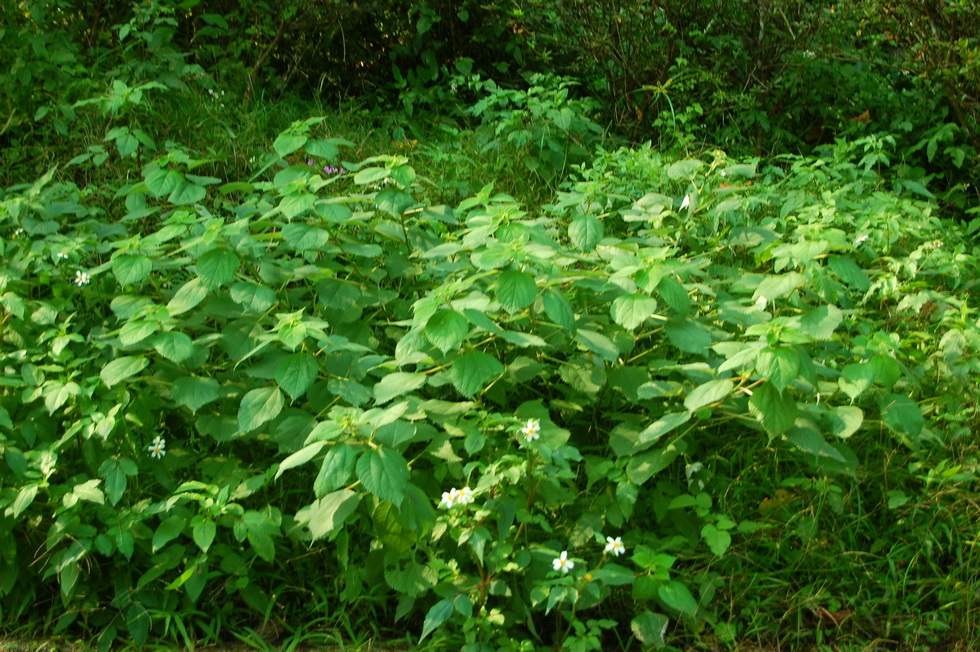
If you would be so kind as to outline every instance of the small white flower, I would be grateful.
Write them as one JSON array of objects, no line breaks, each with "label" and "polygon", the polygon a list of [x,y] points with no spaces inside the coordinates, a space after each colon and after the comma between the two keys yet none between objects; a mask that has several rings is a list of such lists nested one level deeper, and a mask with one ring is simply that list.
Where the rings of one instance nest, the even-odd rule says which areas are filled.
[{"label": "small white flower", "polygon": [[13,239],[17,239],[18,238],[24,234],[24,229],[22,228],[17,228],[14,232],[12,237]]},{"label": "small white flower", "polygon": [[527,442],[536,440],[540,438],[540,422],[535,419],[529,419],[523,427],[522,426],[521,433]]},{"label": "small white flower", "polygon": [[815,53],[813,51],[809,50],[805,50],[803,53],[803,57],[806,59],[812,59],[815,57]]},{"label": "small white flower", "polygon": [[759,310],[765,310],[768,302],[765,296],[759,296],[754,305]]},{"label": "small white flower", "polygon": [[69,255],[64,252],[57,252],[55,255],[56,261],[60,261],[67,260]]},{"label": "small white flower", "polygon": [[157,436],[147,450],[149,451],[151,457],[155,459],[161,459],[165,454],[165,441],[161,436]]},{"label": "small white flower", "polygon": [[91,281],[90,275],[85,272],[80,271],[76,271],[75,277],[73,282],[78,286],[86,285]]},{"label": "small white flower", "polygon": [[605,553],[613,553],[616,557],[625,554],[626,550],[621,540],[621,537],[606,537]]},{"label": "small white flower", "polygon": [[574,563],[568,557],[567,551],[562,551],[559,557],[553,560],[553,569],[556,571],[561,571],[566,574],[574,567]]},{"label": "small white flower", "polygon": [[680,210],[684,210],[685,208],[689,207],[690,203],[690,195],[685,195],[680,207]]},{"label": "small white flower", "polygon": [[723,171],[720,171],[720,176],[725,177],[727,176],[727,172],[725,170],[721,170]]},{"label": "small white flower", "polygon": [[441,501],[439,507],[443,509],[451,509],[459,499],[460,493],[456,488],[452,488],[449,492],[443,492]]},{"label": "small white flower", "polygon": [[854,242],[854,247],[858,247],[870,238],[867,234],[863,234],[856,238]]},{"label": "small white flower", "polygon": [[465,487],[458,491],[458,495],[456,501],[460,505],[467,505],[473,502],[474,498],[474,493],[471,488]]}]

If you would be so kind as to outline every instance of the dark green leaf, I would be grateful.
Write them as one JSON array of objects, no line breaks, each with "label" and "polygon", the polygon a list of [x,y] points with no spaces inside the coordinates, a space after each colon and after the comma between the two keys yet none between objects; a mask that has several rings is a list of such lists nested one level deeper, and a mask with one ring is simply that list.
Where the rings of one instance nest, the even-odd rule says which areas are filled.
[{"label": "dark green leaf", "polygon": [[786,393],[782,393],[767,381],[755,389],[749,401],[749,410],[762,424],[767,433],[773,437],[783,434],[792,426],[795,421],[797,413],[796,403]]},{"label": "dark green leaf", "polygon": [[537,295],[537,288],[534,278],[528,273],[515,270],[504,271],[498,278],[495,287],[495,296],[502,306],[510,312],[520,311],[526,308],[533,302]]},{"label": "dark green leaf", "polygon": [[275,418],[281,411],[284,405],[284,399],[280,390],[276,387],[265,387],[251,390],[243,398],[239,407],[238,416],[239,429],[243,432],[248,432]]},{"label": "dark green leaf", "polygon": [[390,449],[381,448],[369,450],[362,454],[357,461],[355,468],[358,478],[366,489],[383,500],[387,500],[397,506],[401,504],[404,497],[405,485],[409,482],[410,474],[407,461],[397,452]]},{"label": "dark green leaf", "polygon": [[450,374],[454,387],[464,396],[468,398],[483,390],[489,381],[503,373],[504,368],[496,358],[480,351],[471,351],[456,360],[451,367]]}]

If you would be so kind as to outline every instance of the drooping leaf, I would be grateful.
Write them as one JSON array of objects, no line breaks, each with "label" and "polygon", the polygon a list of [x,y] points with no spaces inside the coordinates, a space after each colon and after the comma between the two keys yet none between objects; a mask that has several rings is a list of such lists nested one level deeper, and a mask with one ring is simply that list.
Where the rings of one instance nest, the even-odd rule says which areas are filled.
[{"label": "drooping leaf", "polygon": [[409,482],[410,474],[407,461],[396,451],[386,448],[370,449],[362,454],[357,461],[355,468],[358,478],[366,489],[383,500],[387,500],[396,506],[400,505],[404,497],[405,485]]},{"label": "drooping leaf", "polygon": [[791,429],[786,433],[786,439],[791,443],[804,452],[819,457],[823,457],[840,462],[846,461],[842,455],[833,447],[829,445],[821,433],[813,427],[807,426],[799,426]]},{"label": "drooping leaf", "polygon": [[509,270],[502,273],[498,278],[494,289],[495,297],[505,309],[512,313],[525,309],[533,302],[537,295],[537,286],[533,277],[528,273],[516,270]]},{"label": "drooping leaf", "polygon": [[613,301],[611,308],[611,315],[616,323],[628,330],[632,331],[645,322],[653,313],[657,306],[657,302],[654,298],[640,294],[631,294],[618,297]]},{"label": "drooping leaf", "polygon": [[658,595],[665,604],[686,616],[691,617],[697,612],[698,606],[697,602],[694,597],[686,586],[680,582],[673,580],[661,585],[658,591]]},{"label": "drooping leaf", "polygon": [[916,443],[924,425],[924,419],[918,404],[907,396],[896,394],[889,394],[882,399],[881,404],[882,421],[893,431],[900,434],[908,435]]},{"label": "drooping leaf", "polygon": [[130,255],[129,254],[119,256],[113,259],[112,266],[113,272],[120,285],[124,286],[136,284],[142,282],[149,275],[152,270],[152,262],[148,257],[141,255]]},{"label": "drooping leaf", "polygon": [[175,363],[183,362],[193,354],[195,348],[193,342],[189,336],[183,333],[175,331],[169,331],[157,335],[153,341],[153,345],[156,351],[162,356]]},{"label": "drooping leaf", "polygon": [[437,628],[446,622],[452,615],[454,611],[454,600],[449,598],[438,601],[434,606],[430,608],[426,615],[423,623],[423,627],[419,642],[423,640]]},{"label": "drooping leaf", "polygon": [[787,393],[781,392],[769,382],[765,382],[754,390],[749,402],[749,410],[761,423],[766,432],[772,437],[780,435],[787,431],[794,423],[797,415],[797,407],[795,402]]},{"label": "drooping leaf", "polygon": [[651,645],[659,649],[665,647],[666,643],[665,638],[669,621],[668,617],[662,614],[647,611],[640,614],[631,621],[631,630],[638,640],[645,645]]},{"label": "drooping leaf", "polygon": [[489,381],[503,373],[504,369],[500,362],[495,358],[481,351],[474,350],[465,354],[453,362],[450,372],[450,377],[455,388],[464,396],[468,398],[472,396],[485,388]]},{"label": "drooping leaf", "polygon": [[571,333],[575,327],[575,320],[573,308],[568,300],[562,292],[554,289],[548,289],[543,294],[543,305],[547,316],[557,325],[565,331]]},{"label": "drooping leaf", "polygon": [[139,373],[149,364],[149,360],[142,356],[125,356],[114,360],[108,363],[100,372],[100,377],[108,388]]},{"label": "drooping leaf", "polygon": [[427,380],[426,374],[414,372],[394,372],[385,376],[375,385],[374,390],[375,401],[378,405],[388,402],[394,398],[413,391],[423,386]]},{"label": "drooping leaf", "polygon": [[645,428],[638,436],[638,444],[651,444],[674,429],[690,420],[691,412],[686,411],[666,414]]},{"label": "drooping leaf", "polygon": [[225,285],[233,280],[240,264],[240,260],[237,254],[229,249],[222,247],[218,247],[203,254],[197,261],[196,269],[205,288],[210,290]]},{"label": "drooping leaf", "polygon": [[424,329],[425,338],[444,353],[448,353],[450,350],[458,348],[469,331],[469,324],[465,316],[453,310],[443,309],[438,311],[430,317]]},{"label": "drooping leaf", "polygon": [[799,356],[795,350],[787,346],[776,346],[762,349],[756,356],[756,367],[760,374],[767,378],[780,392],[784,391],[799,374],[800,368],[800,361]]},{"label": "drooping leaf", "polygon": [[249,432],[278,416],[284,405],[284,398],[278,387],[264,387],[254,389],[245,394],[241,402],[238,413],[239,429],[243,432]]},{"label": "drooping leaf", "polygon": [[672,320],[665,325],[665,331],[671,343],[680,350],[688,353],[703,354],[711,344],[712,340],[711,335],[695,321],[690,319]]},{"label": "drooping leaf", "polygon": [[357,508],[359,497],[354,491],[347,489],[340,489],[329,494],[300,510],[296,515],[297,522],[305,525],[310,529],[314,542],[334,532]]},{"label": "drooping leaf", "polygon": [[299,352],[287,356],[281,359],[276,368],[275,377],[277,384],[294,400],[300,398],[309,388],[317,378],[318,370],[317,364],[312,356],[304,352]]},{"label": "drooping leaf", "polygon": [[730,395],[734,388],[734,384],[731,380],[725,379],[715,379],[702,384],[694,389],[685,397],[684,404],[688,411],[694,412],[702,408],[725,399]]},{"label": "drooping leaf", "polygon": [[190,376],[185,376],[176,380],[171,389],[171,393],[174,400],[194,412],[204,405],[217,399],[219,395],[220,385],[217,380],[211,378]]},{"label": "drooping leaf", "polygon": [[595,217],[590,215],[579,215],[574,218],[568,228],[569,238],[573,246],[582,251],[592,251],[602,239],[604,230],[602,222]]},{"label": "drooping leaf", "polygon": [[171,299],[167,305],[168,312],[172,316],[182,314],[192,309],[202,302],[207,295],[207,290],[202,283],[201,278],[195,276],[180,287]]}]

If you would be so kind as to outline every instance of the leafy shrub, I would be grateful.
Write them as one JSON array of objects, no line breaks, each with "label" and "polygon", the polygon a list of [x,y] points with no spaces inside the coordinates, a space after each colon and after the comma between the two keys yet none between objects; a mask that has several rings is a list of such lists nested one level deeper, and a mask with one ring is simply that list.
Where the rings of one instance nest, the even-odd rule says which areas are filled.
[{"label": "leafy shrub", "polygon": [[[976,318],[967,298],[976,263],[974,250],[935,218],[913,181],[891,187],[877,172],[890,161],[886,139],[843,142],[819,158],[786,157],[771,165],[726,158],[668,160],[649,148],[601,152],[541,215],[488,185],[454,206],[432,205],[407,155],[384,153],[353,164],[340,155],[352,143],[320,134],[323,117],[291,124],[241,179],[203,175],[209,160],[174,142],[117,163],[130,177],[109,194],[73,184],[51,172],[32,184],[10,188],[0,204],[3,238],[3,363],[0,606],[15,619],[39,602],[63,613],[56,627],[80,626],[109,645],[122,634],[142,645],[152,633],[195,641],[211,617],[227,623],[284,622],[319,598],[368,606],[377,622],[400,625],[441,647],[520,649],[538,644],[597,650],[632,637],[651,645],[709,624],[727,641],[736,634],[718,596],[724,570],[774,524],[751,503],[730,499],[726,474],[712,460],[728,446],[779,451],[811,477],[858,485],[877,440],[903,451],[911,469],[943,471],[934,461],[968,434],[976,414]],[[549,101],[563,89],[512,94],[495,88],[480,113],[498,112],[502,138],[579,120]],[[935,605],[967,599],[955,585],[934,594]]]}]

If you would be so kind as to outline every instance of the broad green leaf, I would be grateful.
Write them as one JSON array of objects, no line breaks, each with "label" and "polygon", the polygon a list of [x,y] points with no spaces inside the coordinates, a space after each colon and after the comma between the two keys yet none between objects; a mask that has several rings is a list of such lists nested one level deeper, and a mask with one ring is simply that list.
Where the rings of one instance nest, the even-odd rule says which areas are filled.
[{"label": "broad green leaf", "polygon": [[578,329],[576,332],[576,340],[588,350],[609,362],[615,362],[619,356],[620,352],[617,346],[606,336],[595,331],[587,329]]},{"label": "broad green leaf", "polygon": [[864,292],[871,288],[871,281],[864,272],[850,257],[840,256],[830,256],[828,259],[828,265],[833,272],[846,284],[860,291]]},{"label": "broad green leaf", "polygon": [[147,367],[149,362],[144,356],[125,356],[114,360],[108,363],[100,372],[100,377],[107,387],[111,387],[137,374]]},{"label": "broad green leaf", "polygon": [[635,581],[636,575],[632,570],[615,563],[610,562],[605,564],[593,573],[593,579],[602,583],[608,586],[621,586],[630,585]]},{"label": "broad green leaf", "polygon": [[71,494],[78,499],[102,505],[105,501],[105,497],[103,491],[97,487],[102,481],[99,479],[95,478],[86,481],[74,486]]},{"label": "broad green leaf", "polygon": [[412,197],[407,193],[399,189],[389,188],[378,193],[375,199],[375,205],[382,211],[395,218],[401,218],[404,212],[415,203]]},{"label": "broad green leaf", "polygon": [[216,535],[216,522],[210,518],[201,515],[197,515],[191,520],[192,530],[192,537],[195,543],[205,554],[209,549]]},{"label": "broad green leaf", "polygon": [[238,413],[238,419],[239,429],[243,432],[248,432],[275,418],[281,411],[284,405],[284,399],[280,390],[276,387],[265,387],[251,390],[242,399]]},{"label": "broad green leaf", "polygon": [[398,165],[391,169],[390,177],[403,187],[408,188],[415,182],[416,176],[415,170],[410,165]]},{"label": "broad green leaf", "polygon": [[125,492],[128,482],[127,477],[130,475],[137,475],[137,469],[136,465],[132,460],[125,458],[119,459],[111,458],[103,462],[99,469],[98,475],[104,479],[106,491],[110,504],[114,506],[117,504]]},{"label": "broad green leaf", "polygon": [[639,444],[650,444],[656,441],[677,427],[689,421],[692,413],[686,411],[666,414],[640,432],[637,442]]},{"label": "broad green leaf", "polygon": [[153,344],[156,351],[162,356],[175,363],[181,363],[192,355],[194,351],[194,346],[193,342],[189,336],[183,333],[175,331],[171,331],[158,334],[154,339]]},{"label": "broad green leaf", "polygon": [[759,351],[756,357],[756,368],[760,374],[766,378],[781,392],[785,390],[800,373],[800,359],[796,351],[787,346],[777,346],[775,347],[768,347]]},{"label": "broad green leaf", "polygon": [[204,405],[217,399],[219,395],[220,385],[217,381],[211,378],[188,376],[176,380],[171,389],[171,395],[176,402],[195,412]]},{"label": "broad green leaf", "polygon": [[582,251],[592,251],[603,238],[603,227],[602,222],[595,217],[590,215],[579,215],[573,219],[568,229],[569,238],[573,246]]},{"label": "broad green leaf", "polygon": [[389,170],[385,168],[375,167],[369,167],[359,170],[354,176],[354,183],[361,185],[368,185],[378,183],[389,176]]},{"label": "broad green leaf", "polygon": [[871,387],[875,378],[875,373],[873,368],[868,363],[853,363],[845,366],[838,381],[840,388],[853,400]]},{"label": "broad green leaf", "polygon": [[924,424],[924,419],[918,404],[907,396],[896,394],[889,394],[883,398],[880,404],[882,420],[890,429],[897,433],[908,435],[913,441],[917,441]]},{"label": "broad green leaf", "polygon": [[761,423],[768,434],[773,437],[783,434],[792,426],[795,421],[797,413],[797,405],[788,394],[779,391],[769,382],[765,382],[754,390],[749,402],[749,410]]},{"label": "broad green leaf", "polygon": [[806,312],[801,316],[801,330],[809,335],[816,340],[831,340],[834,330],[838,327],[843,320],[844,313],[834,305],[825,305]]},{"label": "broad green leaf", "polygon": [[712,553],[719,557],[723,556],[731,544],[731,535],[728,531],[720,529],[713,523],[706,523],[701,530],[701,537],[707,544]]},{"label": "broad green leaf", "polygon": [[355,469],[358,478],[366,489],[383,500],[387,500],[396,506],[400,505],[404,497],[405,486],[411,477],[407,461],[396,451],[386,448],[370,449],[363,453],[357,461]]},{"label": "broad green leaf", "polygon": [[563,293],[554,289],[549,289],[544,291],[542,298],[545,313],[554,323],[568,333],[574,331],[575,325],[574,311],[570,303]]},{"label": "broad green leaf", "polygon": [[500,362],[495,358],[481,351],[470,351],[453,362],[450,372],[450,377],[455,388],[464,396],[468,398],[483,390],[489,381],[503,373],[504,369]]},{"label": "broad green leaf", "polygon": [[443,309],[438,311],[429,318],[424,329],[425,338],[444,353],[448,353],[450,350],[458,348],[469,331],[469,324],[465,316],[453,310]]},{"label": "broad green leaf", "polygon": [[684,400],[684,404],[688,411],[693,412],[710,405],[724,400],[730,395],[734,388],[733,381],[726,379],[715,379],[707,382],[697,387],[688,393]]},{"label": "broad green leaf", "polygon": [[151,618],[145,607],[141,604],[137,602],[130,605],[126,613],[126,623],[127,631],[132,638],[134,643],[139,647],[143,647],[147,641],[151,622]]},{"label": "broad green leaf", "polygon": [[242,306],[246,311],[254,313],[263,313],[275,304],[277,299],[275,291],[265,286],[247,282],[239,282],[232,285],[230,292],[231,299],[236,303]]},{"label": "broad green leaf", "polygon": [[309,139],[305,134],[290,133],[286,132],[279,135],[273,143],[273,147],[275,151],[279,156],[284,157],[299,149],[305,145]]},{"label": "broad green leaf", "polygon": [[168,543],[177,537],[181,534],[187,522],[183,516],[175,515],[171,515],[161,522],[154,534],[152,538],[152,548],[154,553],[160,550]]},{"label": "broad green leaf", "polygon": [[875,381],[890,390],[898,381],[902,375],[902,370],[900,364],[892,357],[880,353],[874,355],[867,363],[871,370]]},{"label": "broad green leaf", "polygon": [[528,273],[516,270],[510,270],[504,272],[499,276],[495,285],[494,292],[496,298],[504,308],[510,312],[515,312],[525,309],[533,302],[537,295],[537,286],[533,277]]},{"label": "broad green leaf", "polygon": [[153,267],[152,262],[148,257],[140,255],[122,255],[113,259],[112,264],[113,272],[119,284],[123,286],[137,284],[144,280],[150,273]]},{"label": "broad green leaf", "polygon": [[182,314],[196,307],[207,295],[207,290],[204,286],[200,277],[195,277],[182,285],[173,296],[167,305],[168,312],[172,316]]},{"label": "broad green leaf", "polygon": [[182,180],[172,192],[168,198],[169,203],[177,205],[187,205],[199,202],[207,196],[206,188],[200,185]]},{"label": "broad green leaf", "polygon": [[233,280],[240,264],[240,259],[232,250],[222,247],[218,247],[207,252],[198,259],[196,266],[197,273],[200,277],[205,288],[210,290],[225,285]]},{"label": "broad green leaf", "polygon": [[642,644],[647,645],[651,645],[659,649],[665,647],[666,643],[665,638],[669,620],[667,616],[660,614],[646,611],[642,613],[634,618],[631,622],[631,631]]},{"label": "broad green leaf", "polygon": [[318,370],[317,363],[310,354],[303,352],[299,352],[282,358],[276,367],[275,378],[278,385],[294,400],[300,398],[309,388],[317,378]]},{"label": "broad green leaf", "polygon": [[658,594],[662,601],[668,606],[680,612],[686,616],[691,617],[697,612],[698,606],[697,602],[687,587],[683,584],[677,581],[672,580],[661,586],[658,590]]},{"label": "broad green leaf", "polygon": [[[291,194],[282,198],[277,208],[287,220],[291,220],[300,214],[311,209],[317,201],[317,197],[309,193],[301,193],[297,194]],[[322,235],[326,236],[327,234],[321,230],[317,229]],[[284,240],[290,242],[283,233]],[[321,245],[326,243],[326,239],[323,239]],[[312,249],[318,247],[303,247]],[[298,249],[303,251],[303,248],[296,247]]]},{"label": "broad green leaf", "polygon": [[686,288],[682,284],[674,275],[670,274],[662,277],[657,286],[657,291],[666,303],[676,312],[681,316],[685,316],[690,312],[691,304],[691,300]]},{"label": "broad green leaf", "polygon": [[428,611],[424,619],[422,632],[419,640],[420,644],[430,633],[443,624],[451,617],[454,612],[454,599],[447,598],[438,602],[432,607]]},{"label": "broad green leaf", "polygon": [[164,169],[158,169],[149,173],[145,178],[145,183],[148,190],[155,198],[170,194],[185,182],[183,175],[177,171]]},{"label": "broad green leaf", "polygon": [[324,457],[318,474],[313,485],[315,495],[319,498],[341,487],[348,482],[354,471],[357,456],[357,452],[353,446],[341,443],[332,446]]},{"label": "broad green leaf", "polygon": [[675,444],[671,443],[662,449],[652,451],[631,456],[627,464],[626,473],[631,483],[639,486],[645,483],[652,477],[669,466],[682,451]]},{"label": "broad green leaf", "polygon": [[393,372],[382,378],[374,387],[374,394],[376,403],[380,405],[389,401],[394,398],[413,391],[423,386],[427,382],[427,377],[425,373],[405,372]]},{"label": "broad green leaf", "polygon": [[314,542],[334,532],[356,510],[359,498],[355,492],[348,489],[342,489],[333,492],[316,501],[312,504],[300,510],[296,515],[296,519],[300,524],[304,524],[310,529]]},{"label": "broad green leaf", "polygon": [[799,286],[805,284],[805,278],[800,274],[796,272],[791,272],[786,274],[774,276],[768,276],[762,280],[752,296],[753,300],[757,300],[762,297],[771,302],[775,299],[781,298],[791,293]]},{"label": "broad green leaf", "polygon": [[308,445],[285,458],[280,464],[274,479],[278,480],[285,471],[296,467],[306,463],[316,457],[327,444],[327,441],[317,441]]},{"label": "broad green leaf", "polygon": [[696,159],[684,159],[676,162],[670,165],[667,171],[668,178],[675,180],[689,180],[694,174],[694,173],[705,165],[703,161]]},{"label": "broad green leaf", "polygon": [[437,578],[436,572],[430,567],[415,561],[409,560],[403,569],[395,568],[385,568],[385,579],[390,587],[400,593],[416,596],[422,595],[430,590],[436,584]]},{"label": "broad green leaf", "polygon": [[697,322],[690,319],[672,320],[665,325],[665,331],[671,343],[680,350],[689,353],[704,354],[712,342],[711,335],[700,326]]},{"label": "broad green leaf", "polygon": [[38,485],[32,484],[21,489],[10,508],[12,516],[15,520],[25,510],[31,505],[36,497],[38,490]]},{"label": "broad green leaf", "polygon": [[129,347],[142,341],[159,330],[160,326],[159,322],[148,320],[132,320],[123,325],[120,330],[119,337],[120,343],[124,346]]},{"label": "broad green leaf", "polygon": [[334,162],[339,155],[339,150],[335,140],[331,139],[322,139],[307,142],[305,149],[308,154],[322,158]]},{"label": "broad green leaf", "polygon": [[786,439],[798,448],[806,453],[814,455],[818,457],[823,457],[840,462],[846,462],[845,458],[835,448],[828,444],[822,434],[813,427],[805,426],[791,428],[786,434]]},{"label": "broad green leaf", "polygon": [[330,236],[329,232],[323,229],[311,226],[305,223],[300,222],[287,225],[281,231],[284,241],[297,251],[319,250],[325,247],[330,240]]},{"label": "broad green leaf", "polygon": [[829,410],[828,417],[832,434],[841,439],[846,439],[852,435],[859,429],[863,422],[864,418],[863,412],[859,407],[853,406],[835,406]]},{"label": "broad green leaf", "polygon": [[634,330],[648,319],[653,313],[657,306],[655,298],[640,294],[631,294],[618,297],[613,301],[611,308],[611,315],[615,322],[630,331]]}]

